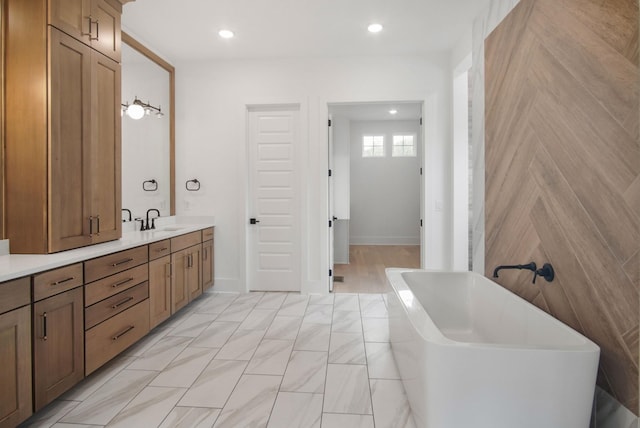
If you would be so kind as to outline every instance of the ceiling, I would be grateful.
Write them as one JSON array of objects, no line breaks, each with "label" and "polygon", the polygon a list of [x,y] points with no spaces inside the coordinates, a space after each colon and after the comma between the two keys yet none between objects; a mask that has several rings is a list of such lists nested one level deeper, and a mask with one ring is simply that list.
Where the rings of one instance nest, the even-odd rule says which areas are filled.
[{"label": "ceiling", "polygon": [[[329,113],[334,117],[343,117],[353,121],[374,121],[397,120],[418,120],[421,116],[421,103],[399,102],[401,103],[361,103],[339,104],[329,104]],[[398,111],[394,116],[388,112],[392,109]]]},{"label": "ceiling", "polygon": [[[474,18],[488,4],[489,0],[136,0],[124,6],[122,23],[125,30],[171,61],[183,61],[203,59],[234,59],[406,55],[418,55],[451,49],[469,29]],[[383,31],[377,34],[370,34],[365,28],[374,21],[384,25]],[[237,37],[225,41],[216,34],[222,28],[234,31]]]}]

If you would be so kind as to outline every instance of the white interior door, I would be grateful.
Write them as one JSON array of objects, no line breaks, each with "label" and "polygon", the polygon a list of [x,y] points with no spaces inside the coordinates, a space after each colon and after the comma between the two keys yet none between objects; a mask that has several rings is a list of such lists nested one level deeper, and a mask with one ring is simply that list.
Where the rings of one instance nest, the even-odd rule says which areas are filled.
[{"label": "white interior door", "polygon": [[328,244],[329,252],[329,262],[331,274],[329,277],[329,292],[333,291],[334,281],[334,263],[335,259],[334,254],[334,238],[335,222],[336,218],[334,212],[334,181],[333,176],[334,162],[333,155],[334,157],[333,142],[333,130],[331,116],[329,116],[328,127],[328,163],[329,167],[328,186],[329,196],[328,200],[329,214],[329,246]]},{"label": "white interior door", "polygon": [[424,137],[424,122],[422,117],[424,113],[424,109],[422,108],[420,120],[420,128],[419,143],[421,148],[420,153],[421,153],[420,162],[420,239],[420,267],[424,269],[424,264],[425,256],[424,252],[425,244],[424,240],[425,238],[425,229],[424,225],[425,221],[425,177],[426,173],[424,170],[425,161],[424,163],[426,149]]},{"label": "white interior door", "polygon": [[301,286],[300,269],[300,205],[299,172],[297,155],[299,151],[299,107],[295,106],[250,108],[248,117],[249,185],[248,254],[248,284],[250,290],[269,291],[299,291]]}]

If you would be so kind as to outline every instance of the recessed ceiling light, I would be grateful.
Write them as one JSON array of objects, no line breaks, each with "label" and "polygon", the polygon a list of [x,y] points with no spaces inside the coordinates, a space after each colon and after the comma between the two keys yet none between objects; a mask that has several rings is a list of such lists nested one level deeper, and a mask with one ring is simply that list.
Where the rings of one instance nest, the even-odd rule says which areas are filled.
[{"label": "recessed ceiling light", "polygon": [[234,37],[234,33],[232,31],[228,30],[220,30],[218,34],[219,34],[220,37],[227,39],[233,38]]},{"label": "recessed ceiling light", "polygon": [[391,109],[393,110],[389,110],[389,112],[392,116],[393,115],[397,114],[398,111],[395,109]]},{"label": "recessed ceiling light", "polygon": [[381,31],[382,31],[383,27],[381,24],[375,23],[373,23],[368,26],[368,31],[372,33],[377,33]]}]

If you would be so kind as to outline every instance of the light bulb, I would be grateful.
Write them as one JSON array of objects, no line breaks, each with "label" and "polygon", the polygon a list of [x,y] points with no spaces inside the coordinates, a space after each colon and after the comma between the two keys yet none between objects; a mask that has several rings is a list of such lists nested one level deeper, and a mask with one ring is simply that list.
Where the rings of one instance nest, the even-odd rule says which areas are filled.
[{"label": "light bulb", "polygon": [[132,119],[137,120],[141,119],[145,114],[145,109],[141,106],[137,104],[131,104],[127,109],[127,115],[132,118]]},{"label": "light bulb", "polygon": [[228,30],[220,30],[218,34],[219,34],[220,37],[227,39],[233,38],[234,37],[234,33],[232,31]]},{"label": "light bulb", "polygon": [[373,23],[368,26],[368,31],[372,33],[377,33],[381,31],[382,31],[383,27],[381,24],[375,23]]}]

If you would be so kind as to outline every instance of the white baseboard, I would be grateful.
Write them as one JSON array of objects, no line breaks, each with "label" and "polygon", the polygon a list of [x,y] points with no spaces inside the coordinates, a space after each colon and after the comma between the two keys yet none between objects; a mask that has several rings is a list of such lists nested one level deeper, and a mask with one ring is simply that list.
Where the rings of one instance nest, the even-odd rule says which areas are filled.
[{"label": "white baseboard", "polygon": [[393,237],[385,236],[350,236],[349,241],[349,245],[420,245],[420,236],[397,236]]},{"label": "white baseboard", "polygon": [[214,283],[212,290],[213,291],[228,292],[243,293],[247,292],[246,287],[240,285],[240,281],[236,278],[215,278]]}]

